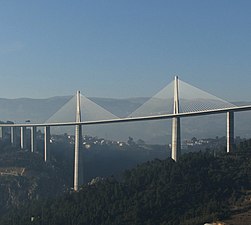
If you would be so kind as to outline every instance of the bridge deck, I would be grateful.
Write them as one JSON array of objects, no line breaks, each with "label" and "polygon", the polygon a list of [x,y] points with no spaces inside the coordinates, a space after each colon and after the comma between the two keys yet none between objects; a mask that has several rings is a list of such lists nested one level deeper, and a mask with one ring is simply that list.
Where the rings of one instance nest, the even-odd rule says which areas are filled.
[{"label": "bridge deck", "polygon": [[251,105],[246,105],[248,106],[241,106],[228,108],[218,109],[209,110],[193,112],[180,113],[176,114],[167,114],[148,116],[141,117],[123,118],[104,120],[103,120],[76,122],[47,123],[21,124],[0,124],[0,127],[36,127],[55,126],[64,126],[85,125],[103,124],[116,123],[129,122],[144,121],[157,120],[174,118],[175,117],[181,117],[179,118],[186,117],[199,116],[203,115],[218,114],[224,113],[232,111],[233,112],[250,111],[251,109]]}]

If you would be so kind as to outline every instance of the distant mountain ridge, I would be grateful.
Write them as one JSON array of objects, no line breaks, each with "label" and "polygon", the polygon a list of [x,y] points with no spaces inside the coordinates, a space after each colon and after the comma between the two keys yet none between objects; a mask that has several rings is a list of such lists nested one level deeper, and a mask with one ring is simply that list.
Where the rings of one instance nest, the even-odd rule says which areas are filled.
[{"label": "distant mountain ridge", "polygon": [[10,99],[0,98],[0,120],[4,121],[11,120],[9,121],[19,122],[23,122],[28,119],[32,122],[44,122],[48,117],[49,119],[50,115],[54,113],[72,97],[70,96],[64,96],[60,97],[53,97],[45,99],[20,98],[14,99]]},{"label": "distant mountain ridge", "polygon": [[[29,120],[33,123],[40,123],[45,121],[49,118],[68,101],[73,97],[71,96],[58,96],[44,99],[21,98],[15,99],[10,99],[0,98],[0,121],[12,121],[16,123],[21,123]],[[130,135],[136,139],[142,139],[152,143],[166,143],[170,140],[171,134],[171,120],[166,121],[161,121],[141,122],[124,124],[96,126],[85,128],[86,134],[112,139],[126,140]],[[220,136],[225,136],[226,131],[226,121],[224,113],[219,115],[212,115],[200,117],[186,118],[182,119],[182,138],[190,138],[194,136],[200,138]],[[150,98],[147,97],[139,97],[124,99],[120,99],[92,97],[89,99],[119,117],[127,117]],[[235,135],[246,137],[251,137],[251,112],[244,112],[240,113],[235,113],[235,123],[236,127]],[[250,105],[251,102],[234,102],[235,105]],[[82,112],[82,117],[84,121],[84,112]]]},{"label": "distant mountain ridge", "polygon": [[[44,99],[22,98],[12,99],[0,98],[0,120],[5,121],[9,120],[19,122],[29,119],[34,122],[43,122],[47,120],[50,116],[58,110],[74,96],[57,96]],[[119,117],[125,117],[138,108],[142,104],[150,98],[144,97],[133,98],[123,99],[103,98],[95,97],[90,97],[89,99],[106,109],[114,114]]]}]

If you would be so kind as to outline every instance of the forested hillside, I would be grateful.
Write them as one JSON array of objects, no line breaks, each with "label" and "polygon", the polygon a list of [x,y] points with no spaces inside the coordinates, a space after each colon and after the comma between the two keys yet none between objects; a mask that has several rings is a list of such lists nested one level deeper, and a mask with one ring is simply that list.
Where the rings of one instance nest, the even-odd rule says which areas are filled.
[{"label": "forested hillside", "polygon": [[[51,158],[50,162],[45,163],[43,159],[43,142],[38,139],[38,148],[36,153],[32,153],[28,150],[21,150],[20,148],[11,146],[8,140],[0,140],[0,217],[5,213],[12,209],[16,210],[23,207],[26,204],[32,201],[47,198],[54,198],[66,192],[70,191],[73,184],[73,172],[74,150],[73,145],[64,141],[52,143],[50,147]],[[83,153],[84,175],[85,184],[97,176],[106,177],[113,175],[119,177],[122,172],[126,169],[133,168],[138,164],[156,158],[165,158],[168,154],[166,146],[148,146],[148,148],[140,147],[133,142],[130,147],[128,144],[123,147],[113,144],[93,145],[89,150],[85,149]]]},{"label": "forested hillside", "polygon": [[26,203],[33,200],[48,197],[52,197],[56,196],[60,194],[64,191],[65,187],[65,182],[59,169],[49,164],[45,164],[41,155],[32,153],[27,151],[18,151],[17,148],[11,147],[7,144],[0,142],[0,216],[7,211],[14,208],[19,208]]},{"label": "forested hillside", "polygon": [[251,158],[249,154],[244,154],[240,156],[231,155],[218,157],[202,153],[191,153],[183,156],[181,160],[176,163],[170,159],[162,160],[156,160],[149,162],[143,164],[134,169],[126,171],[122,179],[118,180],[112,177],[104,179],[98,179],[82,187],[80,191],[76,193],[69,193],[59,198],[33,202],[24,208],[14,212],[7,216],[2,218],[0,225],[15,224],[25,225],[32,224],[61,225],[133,225],[172,225],[182,224],[187,225],[191,224],[195,225],[227,217],[230,213],[233,205],[244,196],[247,190],[251,189]]}]

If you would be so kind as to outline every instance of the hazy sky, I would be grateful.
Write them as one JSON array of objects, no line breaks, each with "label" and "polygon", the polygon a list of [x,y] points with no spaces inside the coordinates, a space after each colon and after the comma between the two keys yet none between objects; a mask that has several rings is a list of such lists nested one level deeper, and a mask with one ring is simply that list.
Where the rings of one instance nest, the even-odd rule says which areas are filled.
[{"label": "hazy sky", "polygon": [[251,0],[245,0],[101,0],[0,0],[0,98],[16,98],[23,97],[44,98],[57,95],[72,95],[78,90],[87,96],[123,98],[141,96],[152,96],[170,82],[175,75],[179,75],[180,79],[226,100],[251,100]]}]

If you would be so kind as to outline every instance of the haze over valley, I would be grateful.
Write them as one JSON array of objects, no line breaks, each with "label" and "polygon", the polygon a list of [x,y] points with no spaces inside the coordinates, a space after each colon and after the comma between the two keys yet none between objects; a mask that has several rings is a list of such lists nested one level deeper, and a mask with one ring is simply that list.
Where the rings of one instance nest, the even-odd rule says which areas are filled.
[{"label": "haze over valley", "polygon": [[[130,124],[103,125],[87,126],[84,130],[84,134],[114,140],[121,140],[126,141],[130,135],[136,140],[141,139],[152,144],[166,144],[171,142],[171,120],[159,120],[161,121],[139,122]],[[42,123],[46,121],[72,98],[72,96],[62,96],[60,97],[54,97],[46,99],[33,99],[29,98],[9,99],[0,98],[0,120],[4,122],[8,121],[12,121],[15,123],[22,123],[29,120],[33,123]],[[191,139],[192,137],[203,138],[214,138],[217,136],[221,137],[226,135],[226,116],[223,114],[217,115],[201,116],[182,119],[182,135],[183,139]],[[123,118],[128,116],[149,99],[146,97],[122,99],[104,98],[96,98],[89,98],[91,100],[118,117]],[[235,135],[244,138],[249,138],[251,135],[251,112],[241,112],[235,114]],[[60,128],[53,131],[57,134],[61,134],[65,133],[74,134],[74,128]],[[72,115],[65,115],[65,119],[60,122],[71,122],[75,120],[75,106],[72,105]],[[251,102],[234,102],[235,105],[249,105]],[[85,121],[85,113],[83,110],[82,115],[82,120]]]}]

